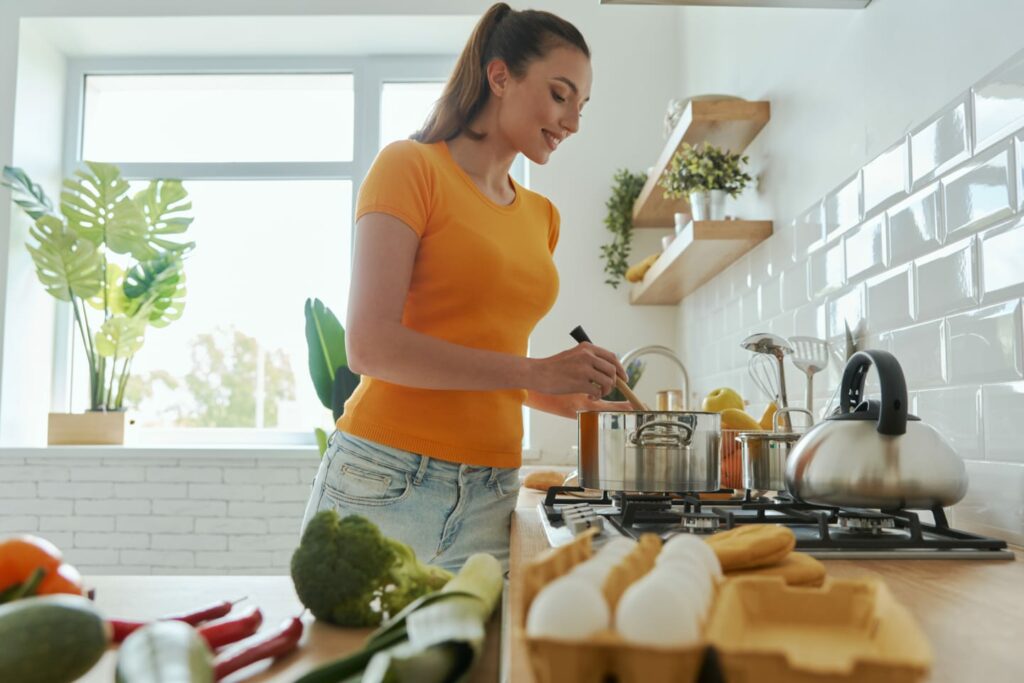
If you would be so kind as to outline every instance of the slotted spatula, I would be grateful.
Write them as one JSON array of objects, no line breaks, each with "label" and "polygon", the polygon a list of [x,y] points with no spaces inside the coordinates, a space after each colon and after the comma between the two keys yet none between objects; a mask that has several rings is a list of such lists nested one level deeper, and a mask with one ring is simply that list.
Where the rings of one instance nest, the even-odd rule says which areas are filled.
[{"label": "slotted spatula", "polygon": [[805,408],[813,413],[813,375],[823,370],[828,366],[830,355],[830,345],[826,340],[803,336],[789,337],[789,342],[792,346],[793,352],[790,357],[796,367],[807,375],[805,402]]}]

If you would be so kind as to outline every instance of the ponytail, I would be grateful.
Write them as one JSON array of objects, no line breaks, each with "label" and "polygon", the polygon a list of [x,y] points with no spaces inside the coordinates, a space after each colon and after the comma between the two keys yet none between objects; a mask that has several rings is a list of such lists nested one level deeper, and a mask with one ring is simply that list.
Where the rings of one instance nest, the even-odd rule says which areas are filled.
[{"label": "ponytail", "polygon": [[471,130],[468,126],[484,107],[491,93],[486,72],[487,65],[494,59],[503,59],[514,77],[521,79],[531,61],[544,57],[553,47],[566,46],[575,47],[589,58],[590,51],[582,35],[572,24],[548,12],[533,10],[514,11],[507,3],[496,3],[487,10],[475,27],[442,93],[421,129],[410,137],[424,144],[450,140],[463,133],[475,140],[481,140],[486,134]]}]

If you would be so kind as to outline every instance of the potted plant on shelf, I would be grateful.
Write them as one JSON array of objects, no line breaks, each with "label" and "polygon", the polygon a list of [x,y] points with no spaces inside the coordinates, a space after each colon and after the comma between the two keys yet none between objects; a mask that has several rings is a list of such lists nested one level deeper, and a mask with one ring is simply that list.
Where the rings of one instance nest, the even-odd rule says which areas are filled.
[{"label": "potted plant on shelf", "polygon": [[49,414],[48,443],[107,444],[123,443],[125,420],[123,402],[133,358],[142,347],[147,326],[162,328],[181,317],[184,309],[185,286],[184,259],[194,246],[194,242],[177,241],[193,221],[189,197],[180,180],[156,179],[134,195],[116,165],[86,161],[85,167],[63,182],[59,211],[42,189],[20,168],[4,167],[0,184],[12,190],[12,199],[33,220],[28,247],[40,281],[51,296],[71,304],[75,326],[81,338],[89,371],[89,411],[83,415]]},{"label": "potted plant on shelf", "polygon": [[[307,299],[305,303],[305,334],[307,342],[310,375],[319,398],[324,407],[332,411],[332,418],[336,423],[343,412],[345,403],[359,384],[360,376],[348,369],[344,329],[332,311],[318,299]],[[321,458],[326,451],[328,435],[324,429],[318,427],[314,430]]]},{"label": "potted plant on shelf", "polygon": [[706,142],[699,148],[685,143],[677,150],[659,180],[666,198],[675,199],[687,197],[689,201],[693,220],[720,220],[724,218],[725,194],[736,198],[752,179],[742,168],[750,161],[746,155],[734,154]]},{"label": "potted plant on shelf", "polygon": [[607,214],[604,223],[613,236],[612,242],[601,246],[601,251],[605,261],[604,271],[607,275],[605,283],[617,289],[619,283],[625,275],[629,267],[627,260],[630,254],[633,228],[632,218],[633,206],[645,183],[647,176],[643,173],[633,173],[626,169],[620,169],[613,177],[612,193],[606,202]]}]

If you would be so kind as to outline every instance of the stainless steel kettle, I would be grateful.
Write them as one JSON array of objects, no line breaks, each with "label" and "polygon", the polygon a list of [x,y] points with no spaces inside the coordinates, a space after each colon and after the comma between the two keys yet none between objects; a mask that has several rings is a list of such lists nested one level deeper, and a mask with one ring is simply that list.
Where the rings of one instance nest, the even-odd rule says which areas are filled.
[{"label": "stainless steel kettle", "polygon": [[[789,457],[786,472],[786,485],[789,492],[799,500],[814,504],[879,508],[927,508],[952,505],[964,498],[967,488],[967,477],[964,463],[938,431],[915,416],[908,414],[906,382],[900,365],[892,354],[879,350],[865,350],[853,354],[847,362],[842,379],[840,411],[816,425],[799,440]],[[881,386],[881,401],[862,401],[865,378],[872,365],[876,368]]]}]

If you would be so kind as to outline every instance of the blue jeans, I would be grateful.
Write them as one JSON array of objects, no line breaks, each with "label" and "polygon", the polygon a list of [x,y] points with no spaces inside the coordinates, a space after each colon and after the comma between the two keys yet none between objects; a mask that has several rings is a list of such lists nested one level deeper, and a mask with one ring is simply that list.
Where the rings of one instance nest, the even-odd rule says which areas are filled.
[{"label": "blue jeans", "polygon": [[359,438],[343,432],[334,432],[315,479],[302,523],[301,531],[318,511],[334,508],[341,516],[359,514],[374,522],[384,535],[410,545],[420,560],[456,572],[473,553],[486,552],[497,558],[507,571],[511,515],[517,502],[519,486],[518,469],[466,465],[431,458]]}]

